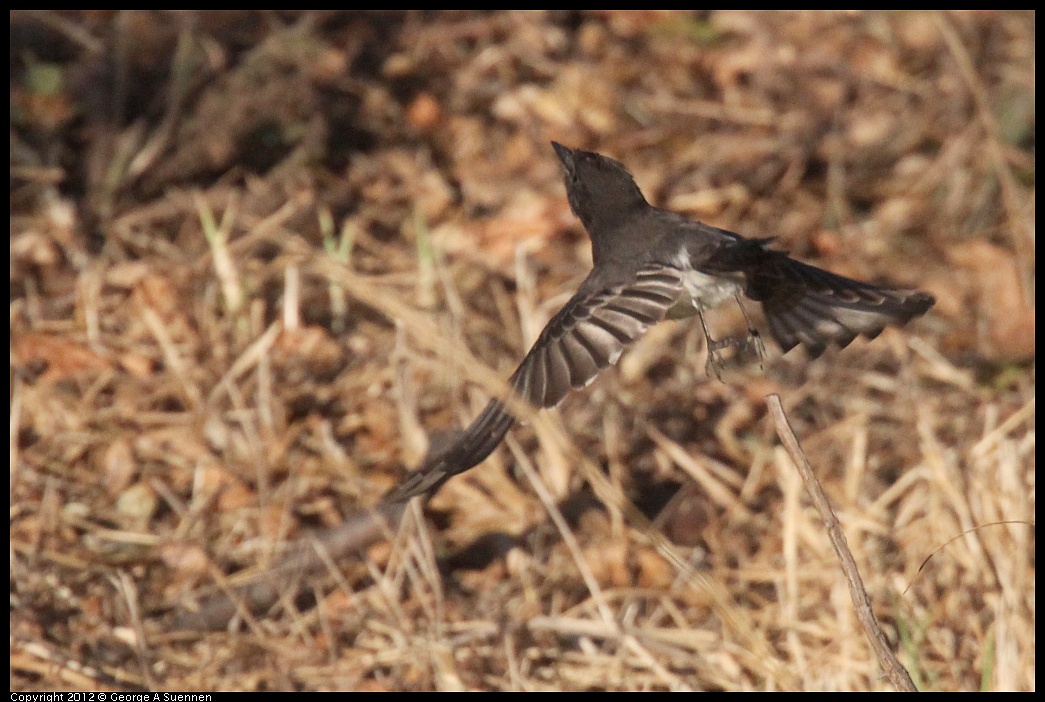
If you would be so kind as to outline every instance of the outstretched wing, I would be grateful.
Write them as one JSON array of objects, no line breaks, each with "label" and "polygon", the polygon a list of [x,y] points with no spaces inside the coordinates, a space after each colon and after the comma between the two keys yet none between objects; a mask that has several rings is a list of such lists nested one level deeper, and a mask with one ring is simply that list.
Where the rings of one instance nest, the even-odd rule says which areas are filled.
[{"label": "outstretched wing", "polygon": [[643,335],[650,326],[662,320],[685,290],[679,270],[658,265],[648,265],[626,283],[603,286],[590,277],[547,325],[510,380],[511,385],[523,397],[536,407],[552,407],[558,404],[570,390],[588,385],[602,369],[616,362],[625,348]]},{"label": "outstretched wing", "polygon": [[[650,264],[627,282],[603,285],[593,272],[579,290],[549,322],[509,381],[514,390],[533,405],[543,408],[556,406],[571,389],[587,386],[601,370],[617,361],[625,347],[637,340],[652,325],[662,320],[684,291],[680,272],[674,269]],[[473,467],[484,460],[499,444],[515,420],[501,400],[492,400],[471,425],[458,435],[446,449],[433,455],[401,485],[385,496],[386,501],[395,502],[433,491],[451,477]]]}]

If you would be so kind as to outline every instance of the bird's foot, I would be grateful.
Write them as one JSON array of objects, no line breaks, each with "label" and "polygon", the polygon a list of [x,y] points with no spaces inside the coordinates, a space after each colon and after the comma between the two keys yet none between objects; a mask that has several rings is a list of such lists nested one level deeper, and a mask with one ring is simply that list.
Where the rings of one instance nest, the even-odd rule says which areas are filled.
[{"label": "bird's foot", "polygon": [[737,337],[719,340],[707,339],[707,359],[705,365],[705,372],[710,377],[715,376],[718,380],[723,381],[722,371],[728,365],[737,365],[752,360],[757,360],[760,369],[764,369],[764,360],[766,352],[761,336],[757,330],[750,328],[747,335],[741,338]]}]

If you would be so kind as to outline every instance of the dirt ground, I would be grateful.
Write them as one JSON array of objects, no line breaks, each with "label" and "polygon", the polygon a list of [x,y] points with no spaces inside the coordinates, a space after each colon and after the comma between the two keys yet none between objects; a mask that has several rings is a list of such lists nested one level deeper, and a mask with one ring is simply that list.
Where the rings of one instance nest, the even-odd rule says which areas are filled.
[{"label": "dirt ground", "polygon": [[[1021,12],[528,12],[11,12],[11,35],[11,534],[11,690],[892,690],[858,623],[840,565],[767,414],[766,396],[776,392],[838,516],[890,645],[921,690],[1032,690],[1035,686],[1035,15]],[[707,377],[699,323],[661,323],[589,388],[516,428],[491,458],[408,511],[402,525],[362,551],[322,554],[323,568],[282,580],[272,604],[253,612],[236,593],[292,553],[372,507],[420,461],[434,436],[469,423],[591,266],[588,239],[570,211],[552,141],[609,154],[628,165],[650,202],[749,236],[772,236],[796,257],[848,276],[930,291],[939,301],[925,318],[814,360],[770,347],[767,361],[731,367],[722,381]],[[229,618],[196,629],[172,623],[222,593],[240,604]],[[731,305],[708,319],[718,336],[744,332],[744,317]]]}]

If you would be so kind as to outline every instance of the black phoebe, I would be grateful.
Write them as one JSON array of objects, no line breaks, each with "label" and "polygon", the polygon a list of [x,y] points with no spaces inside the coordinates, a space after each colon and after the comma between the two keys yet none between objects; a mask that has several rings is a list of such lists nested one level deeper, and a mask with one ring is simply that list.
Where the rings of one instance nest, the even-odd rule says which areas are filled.
[{"label": "black phoebe", "polygon": [[[768,248],[772,239],[749,239],[649,205],[628,171],[620,162],[596,153],[572,149],[551,142],[563,165],[569,204],[591,238],[594,266],[577,292],[550,321],[508,382],[520,396],[539,408],[555,407],[571,389],[586,386],[652,325],[664,319],[699,314],[741,294],[762,304],[770,332],[785,353],[801,343],[814,359],[831,343],[844,348],[859,335],[874,339],[887,325],[900,325],[926,312],[936,300],[922,291],[895,290],[849,279],[791,259],[785,252]],[[515,420],[501,401],[495,399],[447,449],[431,458],[385,499],[398,502],[433,490],[449,478],[478,464],[496,448]],[[710,363],[721,343],[710,340],[705,327]]]}]

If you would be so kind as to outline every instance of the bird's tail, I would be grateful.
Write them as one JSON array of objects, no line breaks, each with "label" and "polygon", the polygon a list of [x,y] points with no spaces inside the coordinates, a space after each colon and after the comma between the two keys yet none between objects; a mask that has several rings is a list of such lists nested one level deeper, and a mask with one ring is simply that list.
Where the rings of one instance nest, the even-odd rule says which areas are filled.
[{"label": "bird's tail", "polygon": [[873,340],[888,326],[899,326],[926,312],[935,302],[934,297],[921,291],[892,289],[854,280],[793,260],[782,252],[762,249],[772,259],[748,271],[747,296],[762,303],[771,334],[785,353],[801,343],[811,358],[817,358],[831,343],[842,349],[860,335]]}]

